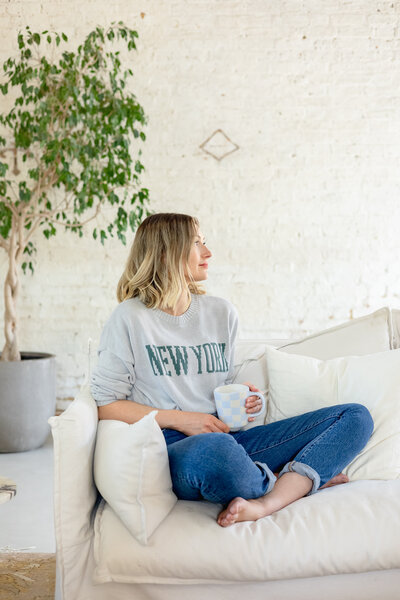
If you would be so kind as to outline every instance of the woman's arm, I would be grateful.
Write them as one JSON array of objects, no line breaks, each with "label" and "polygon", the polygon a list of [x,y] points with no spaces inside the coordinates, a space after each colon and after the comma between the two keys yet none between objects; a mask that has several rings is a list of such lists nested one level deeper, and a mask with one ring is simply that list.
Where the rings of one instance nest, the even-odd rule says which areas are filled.
[{"label": "woman's arm", "polygon": [[188,436],[203,433],[215,432],[228,433],[230,428],[216,417],[208,413],[190,412],[177,410],[161,409],[157,409],[128,400],[117,400],[117,401],[98,407],[99,420],[118,420],[123,421],[129,424],[133,424],[154,410],[158,410],[156,420],[162,430],[164,428],[174,429],[183,433]]}]

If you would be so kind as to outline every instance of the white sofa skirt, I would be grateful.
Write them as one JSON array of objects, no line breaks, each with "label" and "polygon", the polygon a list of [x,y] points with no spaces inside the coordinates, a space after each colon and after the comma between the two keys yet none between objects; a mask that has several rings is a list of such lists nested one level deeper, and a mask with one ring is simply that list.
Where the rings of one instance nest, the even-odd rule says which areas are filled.
[{"label": "white sofa skirt", "polygon": [[92,581],[92,575],[95,569],[92,540],[88,540],[78,548],[71,548],[64,553],[62,564],[58,564],[58,568],[63,570],[61,596],[63,600],[225,600],[365,600],[398,600],[400,584],[400,569],[396,569],[352,574],[344,574],[320,577],[290,579],[253,583],[248,582],[229,584],[195,584],[191,585],[110,583],[96,585]]}]

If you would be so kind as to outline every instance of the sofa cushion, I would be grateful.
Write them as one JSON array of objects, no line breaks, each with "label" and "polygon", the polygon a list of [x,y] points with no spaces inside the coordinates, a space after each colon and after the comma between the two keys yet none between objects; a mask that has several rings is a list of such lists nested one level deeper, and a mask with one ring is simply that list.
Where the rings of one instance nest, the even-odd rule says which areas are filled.
[{"label": "sofa cushion", "polygon": [[178,501],[172,489],[166,444],[163,434],[155,418],[157,411],[153,411],[132,425],[121,421],[105,420],[99,422],[94,459],[94,476],[97,487],[103,497],[110,505],[134,537],[142,544],[147,544],[149,538]]},{"label": "sofa cushion", "polygon": [[94,544],[96,567],[94,577],[96,583],[115,582],[172,583],[243,582],[318,576],[343,573],[350,573],[397,568],[400,564],[400,522],[398,517],[400,510],[400,481],[358,481],[322,490],[311,496],[303,498],[272,515],[253,522],[239,523],[227,528],[220,528],[215,521],[221,506],[206,502],[179,501],[154,533],[148,546],[143,547],[130,534],[109,506],[104,504],[96,514]]},{"label": "sofa cushion", "polygon": [[374,423],[374,431],[368,443],[361,453],[352,461],[345,471],[351,479],[394,479],[400,477],[400,349],[363,356],[344,357],[323,361],[311,357],[286,354],[271,347],[267,347],[266,351],[269,379],[269,410],[266,422],[273,422],[327,406],[353,402],[363,404],[370,410]]},{"label": "sofa cushion", "polygon": [[335,327],[327,329],[295,342],[281,346],[280,350],[287,353],[304,355],[326,360],[346,355],[361,355],[391,350],[393,336],[391,312],[389,308],[385,307],[370,314],[344,323]]},{"label": "sofa cushion", "polygon": [[400,310],[398,309],[393,309],[392,312],[393,337],[393,348],[400,348]]}]

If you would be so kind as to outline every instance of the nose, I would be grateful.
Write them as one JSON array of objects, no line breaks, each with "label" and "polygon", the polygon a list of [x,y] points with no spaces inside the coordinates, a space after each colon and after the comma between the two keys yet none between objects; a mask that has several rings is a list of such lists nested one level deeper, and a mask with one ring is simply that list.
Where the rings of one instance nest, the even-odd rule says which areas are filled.
[{"label": "nose", "polygon": [[209,250],[207,246],[203,246],[203,254],[206,258],[210,258],[212,255],[211,251]]}]

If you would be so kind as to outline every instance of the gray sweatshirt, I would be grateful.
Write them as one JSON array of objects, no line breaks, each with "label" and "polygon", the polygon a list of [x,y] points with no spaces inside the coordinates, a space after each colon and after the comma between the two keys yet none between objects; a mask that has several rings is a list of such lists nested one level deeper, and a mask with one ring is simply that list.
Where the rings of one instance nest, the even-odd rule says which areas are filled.
[{"label": "gray sweatshirt", "polygon": [[156,408],[212,413],[216,412],[213,394],[214,388],[232,381],[234,367],[233,362],[234,345],[237,332],[238,320],[236,309],[226,300],[210,296],[193,294],[189,309],[181,316],[170,315],[158,309],[149,309],[137,298],[126,300],[117,306],[105,326],[101,336],[98,352],[98,364],[93,373],[91,380],[92,395],[99,406],[118,400],[125,399]]}]

